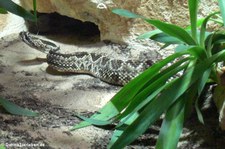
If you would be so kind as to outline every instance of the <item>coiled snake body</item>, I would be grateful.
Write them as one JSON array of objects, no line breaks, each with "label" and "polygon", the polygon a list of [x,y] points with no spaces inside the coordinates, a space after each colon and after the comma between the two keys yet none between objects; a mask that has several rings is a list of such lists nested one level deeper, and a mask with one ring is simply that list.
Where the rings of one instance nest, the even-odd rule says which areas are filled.
[{"label": "coiled snake body", "polygon": [[47,62],[49,66],[58,71],[63,72],[71,72],[78,73],[89,74],[111,84],[119,85],[123,86],[139,74],[152,65],[152,60],[146,60],[142,61],[138,60],[124,60],[112,58],[105,56],[101,54],[84,52],[77,52],[69,54],[60,53],[60,47],[52,42],[42,39],[35,35],[31,34],[27,32],[20,32],[20,36],[23,41],[30,46],[38,50],[47,54]]}]

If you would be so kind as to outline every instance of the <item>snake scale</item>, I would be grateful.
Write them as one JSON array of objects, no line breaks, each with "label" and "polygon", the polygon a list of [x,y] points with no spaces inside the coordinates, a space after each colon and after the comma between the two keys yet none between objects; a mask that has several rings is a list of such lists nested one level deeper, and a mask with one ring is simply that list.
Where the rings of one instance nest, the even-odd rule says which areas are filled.
[{"label": "snake scale", "polygon": [[29,46],[47,54],[47,62],[49,66],[58,71],[63,72],[71,72],[84,74],[88,74],[98,78],[103,81],[111,84],[123,86],[139,74],[152,65],[153,62],[150,60],[131,60],[133,59],[123,60],[109,57],[101,54],[84,52],[77,52],[69,54],[60,53],[60,47],[54,43],[48,40],[42,39],[38,36],[32,34],[28,32],[20,32],[20,37],[22,41],[29,45]]}]

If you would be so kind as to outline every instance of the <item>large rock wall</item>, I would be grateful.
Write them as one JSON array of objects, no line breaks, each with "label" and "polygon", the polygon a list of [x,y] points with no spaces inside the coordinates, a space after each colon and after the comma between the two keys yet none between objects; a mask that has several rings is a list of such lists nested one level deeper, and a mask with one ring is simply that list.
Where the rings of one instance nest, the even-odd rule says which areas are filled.
[{"label": "large rock wall", "polygon": [[[114,8],[120,8],[127,9],[131,11],[153,19],[157,19],[162,20],[184,26],[188,25],[188,9],[187,0],[126,0],[128,1],[120,0],[75,0],[37,0],[37,10],[40,12],[50,13],[51,12],[57,12],[62,15],[64,15],[83,21],[89,21],[94,23],[98,26],[101,33],[101,40],[109,40],[117,42],[127,42],[131,41],[141,34],[153,28],[150,25],[139,19],[127,19],[114,14],[110,11]],[[206,0],[202,0],[201,6],[205,6],[200,8],[200,16],[208,14],[212,11],[217,9],[216,2]],[[28,9],[32,9],[32,0],[21,0],[22,5]]]}]

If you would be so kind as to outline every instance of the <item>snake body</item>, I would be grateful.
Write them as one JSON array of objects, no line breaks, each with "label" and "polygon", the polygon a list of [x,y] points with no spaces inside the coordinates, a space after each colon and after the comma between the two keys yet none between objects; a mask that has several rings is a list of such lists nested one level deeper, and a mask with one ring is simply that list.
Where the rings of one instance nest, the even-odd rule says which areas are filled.
[{"label": "snake body", "polygon": [[47,54],[47,62],[49,66],[58,71],[63,72],[72,72],[76,73],[89,74],[98,78],[101,80],[111,84],[119,85],[123,86],[139,74],[152,65],[152,60],[146,60],[143,61],[139,60],[125,60],[117,59],[105,56],[101,54],[84,52],[77,52],[69,54],[60,53],[60,47],[50,41],[41,38],[28,32],[20,32],[20,36],[23,41],[30,46],[38,50]]}]

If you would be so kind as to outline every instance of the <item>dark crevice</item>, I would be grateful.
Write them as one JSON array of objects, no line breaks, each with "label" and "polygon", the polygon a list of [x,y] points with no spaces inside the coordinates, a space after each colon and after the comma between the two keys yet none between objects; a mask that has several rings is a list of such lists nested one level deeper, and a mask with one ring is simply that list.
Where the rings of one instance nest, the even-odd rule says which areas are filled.
[{"label": "dark crevice", "polygon": [[[76,40],[94,42],[99,42],[100,40],[100,32],[97,25],[91,22],[83,22],[79,20],[65,16],[61,15],[57,13],[48,13],[50,14],[44,13],[38,13],[38,21],[37,23],[28,21],[27,24],[28,30],[32,33],[42,35],[51,35],[51,39],[53,40],[57,40],[57,36],[65,36],[68,38],[72,38],[71,40],[75,41]],[[67,41],[63,41],[61,42],[65,42]]]}]

